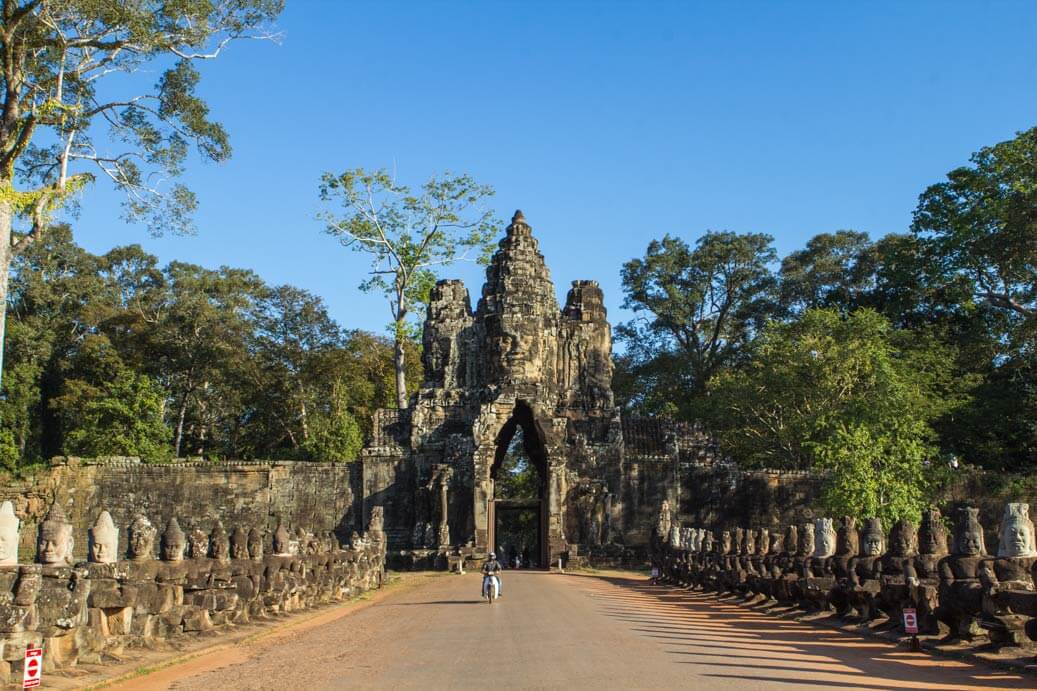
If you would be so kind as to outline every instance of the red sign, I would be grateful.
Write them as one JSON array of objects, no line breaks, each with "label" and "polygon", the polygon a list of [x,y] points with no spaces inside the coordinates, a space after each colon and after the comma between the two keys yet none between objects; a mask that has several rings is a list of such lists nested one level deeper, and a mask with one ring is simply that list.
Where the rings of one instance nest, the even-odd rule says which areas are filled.
[{"label": "red sign", "polygon": [[903,623],[905,632],[909,634],[917,634],[918,632],[917,614],[915,609],[911,608],[905,608],[903,611]]},{"label": "red sign", "polygon": [[37,687],[41,684],[42,666],[42,658],[43,652],[41,648],[36,648],[28,647],[25,652],[23,678],[23,689]]}]

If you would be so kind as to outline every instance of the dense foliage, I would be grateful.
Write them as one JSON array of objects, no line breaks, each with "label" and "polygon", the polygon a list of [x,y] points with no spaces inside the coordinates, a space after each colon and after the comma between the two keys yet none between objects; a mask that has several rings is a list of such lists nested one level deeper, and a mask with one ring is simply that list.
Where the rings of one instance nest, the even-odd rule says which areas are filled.
[{"label": "dense foliage", "polygon": [[671,235],[649,245],[644,258],[626,263],[622,275],[627,302],[638,318],[616,329],[625,352],[617,359],[616,392],[623,405],[642,414],[663,414],[704,421],[720,434],[726,453],[745,466],[827,470],[829,478],[826,497],[829,507],[861,515],[916,516],[930,470],[956,460],[997,470],[1034,470],[1037,461],[1037,127],[973,155],[971,162],[922,192],[910,230],[875,240],[852,229],[820,234],[778,263],[769,236],[708,232],[693,248]]},{"label": "dense foliage", "polygon": [[[176,456],[353,460],[358,452],[375,408],[393,405],[393,344],[386,339],[363,332],[345,331],[329,317],[320,298],[292,286],[268,286],[250,271],[222,267],[215,270],[176,261],[162,268],[138,246],[120,247],[98,257],[73,244],[68,227],[57,227],[15,260],[9,315],[9,358],[0,410],[4,435],[0,439],[0,464],[9,469],[56,455],[137,455],[153,461]],[[415,344],[408,342],[413,369],[419,367]],[[412,370],[411,381],[418,382],[421,376]]]}]

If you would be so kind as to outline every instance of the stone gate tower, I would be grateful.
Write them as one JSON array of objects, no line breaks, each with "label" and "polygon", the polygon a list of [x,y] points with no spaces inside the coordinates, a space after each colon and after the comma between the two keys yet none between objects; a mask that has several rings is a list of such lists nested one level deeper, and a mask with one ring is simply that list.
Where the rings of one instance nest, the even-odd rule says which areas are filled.
[{"label": "stone gate tower", "polygon": [[[554,287],[535,238],[521,212],[516,212],[487,270],[487,280],[474,313],[462,281],[440,281],[433,290],[423,333],[424,382],[407,411],[383,410],[376,412],[372,443],[362,453],[364,513],[383,505],[391,555],[406,555],[413,564],[458,548],[477,555],[495,547],[494,481],[505,451],[520,427],[526,454],[538,471],[540,492],[538,500],[541,564],[554,563],[574,545],[594,546],[621,541],[642,529],[630,507],[643,503],[657,508],[659,498],[634,495],[675,491],[664,480],[676,474],[665,463],[645,482],[624,463],[623,422],[612,398],[611,334],[600,288],[595,281],[574,281],[562,310],[557,304]],[[643,464],[634,463],[632,469],[639,476]]]}]

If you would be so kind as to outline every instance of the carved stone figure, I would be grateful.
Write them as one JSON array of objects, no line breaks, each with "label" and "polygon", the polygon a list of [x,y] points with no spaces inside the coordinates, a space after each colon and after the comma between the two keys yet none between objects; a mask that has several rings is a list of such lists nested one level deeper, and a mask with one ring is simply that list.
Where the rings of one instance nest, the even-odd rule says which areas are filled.
[{"label": "carved stone figure", "polygon": [[848,600],[851,607],[855,608],[862,620],[869,621],[876,616],[876,598],[881,588],[875,569],[875,565],[885,551],[885,539],[881,519],[877,518],[870,518],[865,521],[860,538],[860,555],[851,560],[850,565]]},{"label": "carved stone figure", "polygon": [[231,534],[230,539],[230,551],[232,559],[248,559],[248,535],[241,525],[237,525]]},{"label": "carved stone figure", "polygon": [[225,561],[230,559],[230,542],[221,521],[216,521],[214,526],[210,535],[210,556],[214,559],[221,561]]},{"label": "carved stone figure", "polygon": [[116,562],[119,558],[118,545],[118,531],[110,514],[107,510],[103,510],[99,515],[94,524],[88,531],[88,547],[89,561],[104,564]]},{"label": "carved stone figure", "polygon": [[656,534],[660,542],[667,541],[670,532],[671,516],[669,502],[665,499],[662,503],[657,519],[656,528]]},{"label": "carved stone figure", "polygon": [[371,508],[371,515],[367,530],[368,534],[374,542],[385,545],[384,520],[384,508],[381,506],[376,506]]},{"label": "carved stone figure", "polygon": [[254,527],[249,532],[247,543],[248,556],[251,560],[256,561],[262,560],[264,548],[263,539],[263,535],[261,531]]},{"label": "carved stone figure", "polygon": [[917,556],[918,530],[914,523],[908,520],[902,519],[896,522],[891,531],[888,551],[873,567],[874,572],[879,581],[881,589],[876,601],[877,607],[887,615],[890,626],[900,626],[902,622],[902,614],[903,608],[911,605],[911,584],[909,580],[914,572],[914,563]]},{"label": "carved stone figure", "polygon": [[9,501],[5,501],[0,504],[0,566],[16,565],[18,561],[19,534],[20,522],[14,512],[13,504]]},{"label": "carved stone figure", "polygon": [[364,546],[363,542],[359,534],[354,530],[351,535],[350,542],[350,548],[354,550],[359,551],[363,550]]},{"label": "carved stone figure", "polygon": [[176,517],[171,517],[161,538],[161,557],[163,561],[178,562],[183,560],[187,542],[186,536],[180,527]]},{"label": "carved stone figure", "polygon": [[678,550],[680,549],[680,527],[678,523],[673,523],[670,528],[669,535],[669,545],[671,549]]},{"label": "carved stone figure", "polygon": [[805,562],[803,578],[800,585],[805,606],[812,610],[824,610],[828,608],[829,593],[836,582],[831,570],[831,559],[835,552],[837,537],[833,520],[829,518],[817,518],[814,524],[814,550],[809,559]]},{"label": "carved stone figure", "polygon": [[55,501],[51,506],[45,518],[39,526],[38,551],[38,561],[44,565],[59,566],[71,565],[74,544],[73,527],[67,518],[60,502]]},{"label": "carved stone figure", "polygon": [[196,528],[190,532],[188,540],[188,555],[190,559],[202,559],[209,557],[209,536],[205,534],[202,530]]},{"label": "carved stone figure", "polygon": [[129,559],[135,561],[146,561],[154,558],[154,546],[157,530],[145,515],[138,514],[131,523],[128,531]]},{"label": "carved stone figure", "polygon": [[982,610],[983,586],[979,577],[980,566],[987,557],[982,526],[978,519],[979,509],[971,507],[964,507],[958,510],[954,538],[954,548],[952,553],[939,562],[940,582],[937,618],[949,627],[951,638],[973,639],[984,635],[977,622]]},{"label": "carved stone figure", "polygon": [[1025,629],[1030,618],[1037,616],[1037,595],[1031,571],[1037,563],[1037,551],[1034,538],[1034,525],[1029,516],[1029,505],[1025,503],[1010,503],[1005,506],[1001,527],[997,558],[982,561],[979,574],[984,588],[983,609],[987,616],[986,627],[994,644],[1033,647],[1035,642],[1026,634]]},{"label": "carved stone figure", "polygon": [[273,536],[273,551],[276,556],[289,556],[291,553],[291,535],[283,523],[279,522]]},{"label": "carved stone figure", "polygon": [[948,554],[947,533],[939,509],[931,508],[924,512],[919,532],[919,553],[913,562],[912,568],[906,576],[911,589],[911,606],[916,609],[920,633],[935,634],[939,632],[939,626],[936,617],[936,609],[938,605],[939,577],[939,562]]}]

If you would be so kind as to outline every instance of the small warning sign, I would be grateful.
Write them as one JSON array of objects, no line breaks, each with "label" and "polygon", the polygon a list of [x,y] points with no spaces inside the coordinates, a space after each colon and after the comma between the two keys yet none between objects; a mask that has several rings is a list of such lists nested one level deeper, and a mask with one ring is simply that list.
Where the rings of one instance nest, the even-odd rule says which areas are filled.
[{"label": "small warning sign", "polygon": [[42,673],[42,660],[43,650],[39,648],[28,647],[25,653],[23,679],[23,689],[36,687],[40,686]]},{"label": "small warning sign", "polygon": [[918,634],[918,629],[917,614],[915,609],[911,608],[905,608],[903,611],[903,623],[905,632],[909,634]]}]

